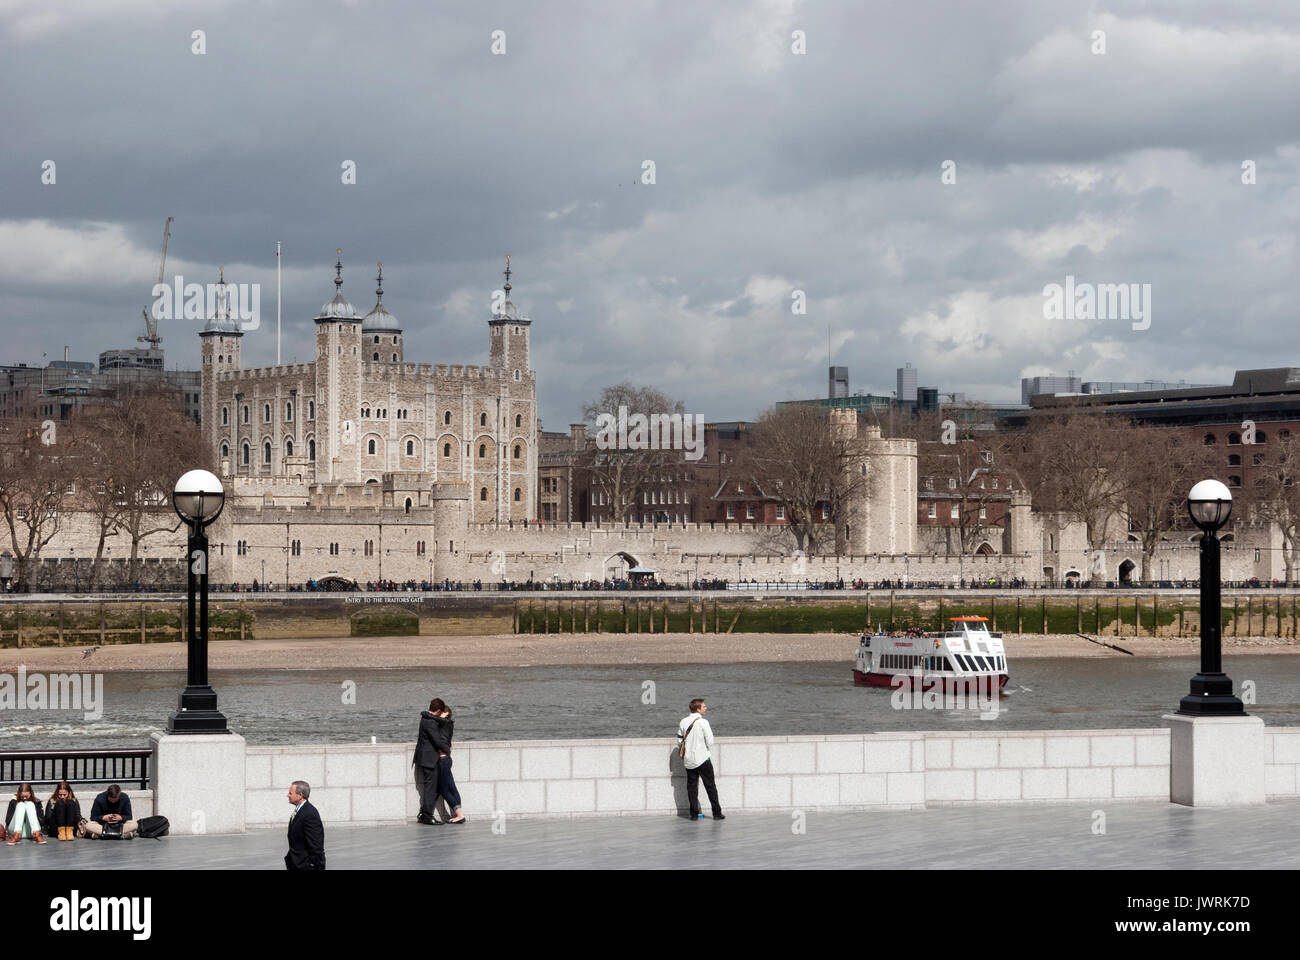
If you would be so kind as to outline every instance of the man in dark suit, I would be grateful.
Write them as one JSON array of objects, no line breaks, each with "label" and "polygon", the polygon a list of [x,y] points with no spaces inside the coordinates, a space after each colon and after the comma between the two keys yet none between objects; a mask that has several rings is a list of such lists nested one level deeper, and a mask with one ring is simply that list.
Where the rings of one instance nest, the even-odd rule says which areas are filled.
[{"label": "man in dark suit", "polygon": [[289,851],[284,858],[287,870],[325,870],[326,866],[323,825],[318,810],[309,803],[310,785],[304,781],[293,781],[288,792],[288,801],[295,808],[288,825]]},{"label": "man in dark suit", "polygon": [[439,823],[434,817],[434,808],[439,792],[438,766],[440,754],[445,752],[440,746],[440,728],[437,721],[444,702],[440,698],[430,702],[430,709],[422,712],[413,763],[415,767],[415,784],[421,800],[417,822],[427,825]]}]

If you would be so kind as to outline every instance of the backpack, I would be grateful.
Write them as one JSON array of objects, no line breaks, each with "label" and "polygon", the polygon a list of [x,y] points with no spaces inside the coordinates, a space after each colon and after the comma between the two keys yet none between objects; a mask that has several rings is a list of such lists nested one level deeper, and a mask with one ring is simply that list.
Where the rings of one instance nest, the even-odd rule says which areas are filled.
[{"label": "backpack", "polygon": [[160,816],[151,816],[142,819],[138,824],[137,835],[144,838],[160,839],[168,834],[169,828],[169,823],[166,817]]}]

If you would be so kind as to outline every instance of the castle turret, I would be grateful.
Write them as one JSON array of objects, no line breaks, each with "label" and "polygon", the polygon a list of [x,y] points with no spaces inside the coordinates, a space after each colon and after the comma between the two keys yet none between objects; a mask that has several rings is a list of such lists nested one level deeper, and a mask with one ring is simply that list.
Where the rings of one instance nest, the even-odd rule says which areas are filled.
[{"label": "castle turret", "polygon": [[215,311],[199,334],[201,341],[201,430],[212,446],[223,472],[237,473],[241,448],[238,432],[238,410],[229,403],[223,405],[218,402],[218,374],[241,369],[241,347],[243,332],[230,314],[223,267],[219,271],[218,297]]},{"label": "castle turret", "polygon": [[387,311],[382,302],[383,291],[382,284],[382,262],[379,262],[376,280],[377,286],[376,291],[377,301],[375,306],[365,317],[362,323],[362,348],[364,357],[372,362],[403,362],[402,330],[395,317]]},{"label": "castle turret", "polygon": [[505,275],[506,281],[503,287],[504,299],[499,310],[494,312],[489,322],[490,338],[489,365],[507,370],[509,376],[518,381],[530,373],[530,355],[529,328],[532,321],[524,316],[511,300],[511,282],[510,256],[507,256]]},{"label": "castle turret", "polygon": [[359,482],[359,460],[357,456],[359,403],[361,329],[362,319],[341,292],[341,248],[336,263],[335,296],[325,304],[316,318],[316,399],[317,423],[315,476],[318,480],[338,482]]}]

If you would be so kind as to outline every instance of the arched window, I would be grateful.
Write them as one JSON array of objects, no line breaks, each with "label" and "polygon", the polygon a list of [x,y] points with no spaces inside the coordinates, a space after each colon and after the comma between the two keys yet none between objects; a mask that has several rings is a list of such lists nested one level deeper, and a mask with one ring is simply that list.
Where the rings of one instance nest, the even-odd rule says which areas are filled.
[{"label": "arched window", "polygon": [[380,342],[380,338],[378,335],[374,335],[373,339],[373,343],[375,344],[379,344]]},{"label": "arched window", "polygon": [[1239,466],[1241,463],[1241,459],[1240,455],[1233,454],[1228,456],[1228,466]]},{"label": "arched window", "polygon": [[308,401],[308,420],[314,420],[315,408],[314,400]]},{"label": "arched window", "polygon": [[1257,431],[1255,435],[1255,444],[1262,444],[1266,443],[1268,438],[1266,433],[1263,431]]},{"label": "arched window", "polygon": [[406,442],[406,455],[410,456],[414,455],[414,441],[408,439]]},{"label": "arched window", "polygon": [[267,402],[264,406],[264,422],[271,423],[271,405]]},{"label": "arched window", "polygon": [[244,466],[248,466],[250,462],[250,446],[248,442],[244,442],[242,445],[242,463]]},{"label": "arched window", "polygon": [[1241,476],[1233,475],[1229,477],[1228,487],[1239,488],[1241,485]]},{"label": "arched window", "polygon": [[292,457],[294,452],[293,441],[292,439],[287,439],[285,442],[285,452],[287,457]]},{"label": "arched window", "polygon": [[271,461],[271,444],[269,440],[264,442],[264,450],[263,461],[264,465],[270,465]]},{"label": "arched window", "polygon": [[308,458],[314,462],[316,455],[314,438],[308,438]]},{"label": "arched window", "polygon": [[370,456],[376,454],[376,441],[373,439],[369,439],[367,443],[367,451]]},{"label": "arched window", "polygon": [[521,502],[521,488],[515,488],[514,493],[514,502]]},{"label": "arched window", "polygon": [[451,424],[451,414],[449,410],[444,413],[444,424]]},{"label": "arched window", "polygon": [[244,424],[249,424],[249,419],[250,413],[248,405],[244,405],[242,411],[242,419]]},{"label": "arched window", "polygon": [[227,443],[223,442],[221,445],[221,450],[220,455],[222,459],[228,458],[229,454],[229,449]]},{"label": "arched window", "polygon": [[397,361],[398,357],[396,353],[394,353],[393,355],[392,353],[392,357],[393,363]]},{"label": "arched window", "polygon": [[1241,441],[1240,433],[1232,432],[1228,434],[1227,443],[1230,445],[1239,445]]},{"label": "arched window", "polygon": [[285,409],[285,421],[293,421],[293,409],[292,402],[286,402]]},{"label": "arched window", "polygon": [[487,501],[487,487],[482,487],[480,493],[480,501]]},{"label": "arched window", "polygon": [[486,426],[487,418],[486,413],[482,413],[480,417],[480,426]]},{"label": "arched window", "polygon": [[1213,445],[1217,443],[1217,439],[1215,434],[1211,433],[1207,433],[1204,437],[1204,445]]},{"label": "arched window", "polygon": [[228,425],[229,421],[229,415],[228,407],[222,406],[222,425],[224,426]]},{"label": "arched window", "polygon": [[412,501],[409,497],[405,499],[405,513],[410,514],[412,506]]},{"label": "arched window", "polygon": [[515,420],[515,424],[516,428],[521,427],[521,423],[522,419],[521,415],[516,415]]},{"label": "arched window", "polygon": [[521,453],[521,449],[520,445],[516,444],[513,450],[513,459],[520,459]]},{"label": "arched window", "polygon": [[374,361],[378,361],[379,356],[378,352],[374,352],[373,355],[373,359]]},{"label": "arched window", "polygon": [[480,444],[479,449],[479,458],[485,458],[485,454],[486,448],[485,444]]},{"label": "arched window", "polygon": [[447,458],[450,457],[450,443],[444,443],[443,452],[443,457]]}]

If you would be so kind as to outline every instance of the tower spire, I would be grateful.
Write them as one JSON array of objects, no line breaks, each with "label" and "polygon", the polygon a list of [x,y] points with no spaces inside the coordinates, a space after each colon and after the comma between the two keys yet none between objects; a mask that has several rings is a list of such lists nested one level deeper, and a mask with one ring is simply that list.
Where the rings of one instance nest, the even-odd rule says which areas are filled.
[{"label": "tower spire", "polygon": [[510,266],[510,255],[507,255],[506,260],[506,268],[504,272],[504,275],[506,279],[503,289],[507,300],[509,299],[511,289],[510,278],[512,272]]},{"label": "tower spire", "polygon": [[336,277],[334,281],[336,288],[336,292],[341,293],[341,283],[342,285],[341,272],[342,267],[341,260],[341,248],[337,248],[336,252],[338,257],[336,264]]},{"label": "tower spire", "polygon": [[383,293],[382,284],[382,262],[378,262],[377,286],[376,293],[379,302],[381,302]]}]

